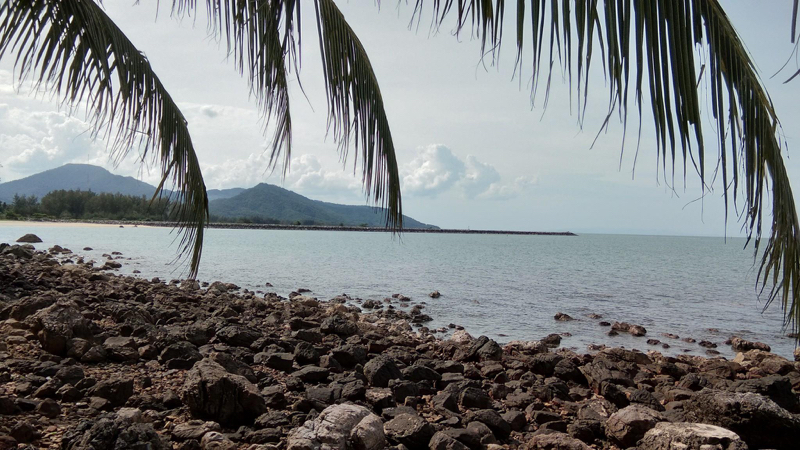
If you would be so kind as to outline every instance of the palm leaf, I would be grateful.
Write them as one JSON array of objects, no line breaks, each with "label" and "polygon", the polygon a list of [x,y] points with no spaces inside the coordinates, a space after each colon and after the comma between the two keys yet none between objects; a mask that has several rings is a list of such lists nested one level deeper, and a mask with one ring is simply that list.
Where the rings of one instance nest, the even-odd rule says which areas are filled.
[{"label": "palm leaf", "polygon": [[[797,331],[800,319],[800,230],[795,203],[781,152],[781,127],[771,101],[744,46],[717,0],[574,0],[574,4],[566,0],[517,0],[515,74],[523,67],[527,47],[533,79],[532,98],[536,95],[543,69],[548,76],[547,91],[555,54],[562,63],[571,83],[573,74],[577,75],[577,88],[581,122],[586,106],[589,74],[593,61],[593,44],[599,44],[609,93],[608,116],[617,111],[624,126],[627,122],[631,84],[641,129],[643,97],[648,95],[655,132],[655,145],[665,177],[675,177],[677,163],[685,181],[690,166],[699,178],[703,192],[711,188],[705,168],[708,156],[702,124],[696,67],[700,67],[698,54],[703,53],[708,61],[704,68],[711,100],[710,114],[718,136],[716,155],[723,181],[723,194],[727,218],[730,207],[736,210],[760,260],[759,283],[761,292],[768,288],[767,306],[780,298],[786,324]],[[437,30],[454,10],[456,15],[455,35],[467,30],[480,37],[482,55],[489,54],[496,62],[501,42],[503,18],[491,11],[504,11],[503,0],[429,0]],[[764,204],[771,191],[772,221],[766,245],[762,245]],[[542,64],[542,44],[549,38],[550,64]],[[418,0],[413,13],[417,18],[423,9],[424,0]],[[533,31],[530,44],[523,37],[526,27]],[[796,0],[793,17],[798,16]],[[793,22],[792,37],[797,32]]]},{"label": "palm leaf", "polygon": [[154,198],[162,193],[168,181],[178,190],[175,209],[180,239],[180,255],[191,255],[190,276],[196,276],[202,251],[203,230],[208,218],[208,204],[204,182],[184,117],[154,72],[148,61],[95,2],[82,0],[14,0],[0,4],[0,59],[10,53],[15,55],[15,68],[21,81],[31,77],[39,89],[49,90],[71,106],[85,105],[87,118],[93,123],[95,136],[107,137],[113,155],[120,158],[133,149],[140,150],[142,160],[158,160],[161,168],[161,180]]},{"label": "palm leaf", "polygon": [[[364,188],[371,200],[384,209],[388,226],[395,230],[402,228],[402,212],[399,175],[392,138],[379,87],[368,57],[362,45],[338,8],[332,0],[314,0],[328,105],[328,123],[343,160],[347,158],[349,145],[353,145],[357,152],[354,164],[361,163]],[[247,78],[252,92],[262,108],[265,126],[275,125],[275,132],[272,138],[270,166],[274,166],[282,155],[284,175],[289,168],[291,145],[291,119],[289,107],[287,81],[292,70],[299,72],[301,2],[297,0],[252,1],[242,0],[206,0],[210,32],[225,42],[239,72]],[[173,15],[180,17],[193,13],[197,6],[197,0],[173,0]]]}]

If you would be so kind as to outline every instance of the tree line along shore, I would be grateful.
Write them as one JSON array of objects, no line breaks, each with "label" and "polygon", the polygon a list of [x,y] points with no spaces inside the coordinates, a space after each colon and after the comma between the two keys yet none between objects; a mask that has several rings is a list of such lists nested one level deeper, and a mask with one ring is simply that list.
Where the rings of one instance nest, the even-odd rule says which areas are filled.
[{"label": "tree line along shore", "polygon": [[399,303],[413,301],[400,295],[387,298],[383,307],[366,312],[366,301],[342,296],[322,301],[298,290],[287,298],[245,290],[225,282],[201,283],[194,280],[148,280],[114,273],[124,255],[112,255],[96,263],[58,246],[40,252],[30,245],[0,244],[0,445],[7,449],[21,444],[49,448],[309,450],[326,448],[379,449],[619,449],[658,450],[670,448],[740,450],[750,448],[794,449],[800,437],[800,364],[763,350],[743,348],[734,360],[688,355],[668,357],[658,353],[606,347],[589,354],[558,347],[557,339],[500,344],[484,336],[475,338],[460,329],[444,340],[425,326],[424,301],[404,309]]}]

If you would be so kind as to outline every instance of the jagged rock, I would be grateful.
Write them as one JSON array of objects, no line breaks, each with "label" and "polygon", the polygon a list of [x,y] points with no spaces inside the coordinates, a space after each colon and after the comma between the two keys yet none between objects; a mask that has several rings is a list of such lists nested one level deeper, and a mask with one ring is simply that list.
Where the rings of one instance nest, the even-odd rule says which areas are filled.
[{"label": "jagged rock", "polygon": [[495,436],[501,439],[507,438],[510,434],[512,430],[511,425],[497,412],[491,409],[482,409],[470,413],[468,416],[468,421],[478,421],[488,426]]},{"label": "jagged rock", "polygon": [[224,434],[216,431],[211,431],[202,436],[200,444],[203,450],[235,450],[238,446]]},{"label": "jagged rock", "polygon": [[295,428],[289,433],[287,441],[287,450],[309,450],[354,448],[366,450],[377,450],[385,447],[385,436],[382,440],[383,429],[376,426],[381,420],[366,408],[361,406],[346,404],[328,406],[314,420],[308,421],[301,427]]},{"label": "jagged rock", "polygon": [[364,346],[358,345],[347,344],[336,348],[332,351],[332,355],[343,367],[353,367],[358,364],[362,364],[366,363],[367,350]]},{"label": "jagged rock", "polygon": [[137,345],[135,341],[132,337],[119,337],[108,337],[103,343],[103,348],[105,351],[108,359],[120,362],[139,360],[139,354],[137,350]]},{"label": "jagged rock", "polygon": [[181,399],[189,408],[193,416],[216,421],[223,425],[233,425],[250,422],[260,415],[266,412],[267,408],[264,398],[259,394],[258,389],[243,376],[228,373],[222,366],[207,358],[197,362],[187,374],[181,393]]},{"label": "jagged rock", "polygon": [[467,387],[466,389],[462,390],[459,396],[459,403],[462,408],[471,408],[486,409],[491,407],[491,398],[482,389],[471,387]]},{"label": "jagged rock", "polygon": [[250,366],[238,360],[226,353],[220,353],[214,352],[208,357],[220,365],[229,373],[242,376],[252,383],[257,383],[257,378],[254,372]]},{"label": "jagged rock", "polygon": [[38,312],[29,318],[32,328],[38,337],[43,349],[50,353],[62,356],[66,355],[68,349],[67,344],[73,338],[91,339],[92,335],[89,325],[89,321],[82,315],[76,303],[68,300],[59,300],[54,304]]},{"label": "jagged rock", "polygon": [[345,337],[352,336],[358,332],[358,326],[354,323],[340,316],[332,316],[327,318],[321,323],[320,328],[321,331],[326,334],[334,334]]},{"label": "jagged rock", "polygon": [[299,342],[296,346],[294,352],[294,358],[297,363],[301,365],[310,364],[316,364],[319,362],[320,356],[319,352],[310,343],[304,342]]},{"label": "jagged rock", "polygon": [[305,382],[318,382],[323,381],[327,379],[330,373],[331,372],[327,369],[311,365],[308,365],[293,373],[292,376],[296,377],[301,380]]},{"label": "jagged rock", "polygon": [[557,321],[572,321],[575,319],[574,318],[565,313],[559,312],[555,314],[554,319]]},{"label": "jagged rock", "polygon": [[363,373],[370,385],[377,387],[387,387],[390,380],[399,379],[403,379],[403,374],[397,366],[394,360],[388,357],[383,356],[379,356],[372,359],[364,365]]},{"label": "jagged rock", "polygon": [[654,427],[659,422],[666,419],[658,412],[641,405],[634,404],[620,410],[610,416],[606,423],[606,434],[624,447],[629,447],[635,445],[637,441],[643,437],[647,431]]},{"label": "jagged rock", "polygon": [[248,347],[256,341],[262,335],[254,330],[238,325],[229,325],[219,330],[215,335],[228,345],[242,347]]},{"label": "jagged rock", "polygon": [[800,440],[800,418],[793,415],[766,397],[753,393],[733,393],[710,389],[704,389],[683,404],[687,421],[716,425],[735,432],[752,448],[794,449]]},{"label": "jagged rock", "polygon": [[595,359],[594,361],[579,368],[593,389],[598,393],[603,382],[607,382],[624,386],[634,386],[635,384],[629,373],[614,362],[607,359]]},{"label": "jagged rock", "polygon": [[427,449],[430,442],[435,432],[434,427],[424,419],[416,415],[406,414],[401,414],[384,424],[384,431],[387,437],[392,441],[407,446],[410,450],[421,449]]},{"label": "jagged rock", "polygon": [[21,443],[30,443],[41,437],[41,433],[38,428],[33,425],[29,422],[24,420],[16,423],[10,430],[10,435],[17,441]]},{"label": "jagged rock", "polygon": [[706,424],[682,423],[669,423],[663,422],[657,424],[654,428],[648,431],[638,445],[638,450],[671,450],[675,449],[688,450],[705,450],[709,449],[728,450],[747,450],[748,446],[737,434],[727,429],[712,425]]},{"label": "jagged rock", "polygon": [[416,382],[427,381],[437,382],[442,379],[442,375],[430,368],[423,365],[415,364],[402,369],[402,375],[405,379]]}]

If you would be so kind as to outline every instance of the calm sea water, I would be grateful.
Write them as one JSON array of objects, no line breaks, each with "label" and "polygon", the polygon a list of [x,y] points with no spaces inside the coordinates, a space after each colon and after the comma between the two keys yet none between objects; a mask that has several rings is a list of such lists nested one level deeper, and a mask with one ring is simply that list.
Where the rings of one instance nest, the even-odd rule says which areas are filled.
[{"label": "calm sea water", "polygon": [[[795,341],[785,336],[778,304],[764,311],[755,289],[756,273],[751,246],[743,251],[744,239],[610,235],[585,235],[574,237],[484,235],[407,234],[398,239],[384,233],[267,230],[224,230],[208,229],[199,280],[232,282],[250,290],[273,291],[284,296],[300,287],[309,289],[322,300],[344,293],[364,299],[381,299],[399,292],[427,305],[425,312],[434,318],[431,329],[452,323],[463,325],[473,336],[484,334],[501,342],[538,339],[550,333],[572,333],[561,344],[581,352],[594,343],[646,350],[655,349],[674,355],[688,350],[694,354],[705,354],[700,346],[662,337],[663,332],[715,342],[723,356],[735,355],[722,341],[733,335],[770,344],[775,352],[791,359]],[[37,250],[57,244],[102,262],[101,254],[119,250],[124,256],[122,274],[140,270],[142,277],[181,278],[186,267],[175,263],[176,234],[165,228],[68,226],[0,223],[0,242],[11,242],[31,231],[43,239]],[[648,337],[671,344],[668,350],[646,344],[646,339],[623,335],[612,337],[587,314],[598,313],[607,321],[625,321],[647,327]],[[561,311],[578,319],[572,322],[555,322],[553,315]],[[436,289],[443,297],[432,300],[426,295]],[[95,250],[82,251],[88,245]],[[265,288],[267,281],[275,287]]]}]

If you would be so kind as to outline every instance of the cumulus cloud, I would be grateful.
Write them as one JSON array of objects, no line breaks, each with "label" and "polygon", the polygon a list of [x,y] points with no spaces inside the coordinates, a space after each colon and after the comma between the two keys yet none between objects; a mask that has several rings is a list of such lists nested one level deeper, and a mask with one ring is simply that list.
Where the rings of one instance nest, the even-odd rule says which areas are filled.
[{"label": "cumulus cloud", "polygon": [[81,120],[59,112],[34,112],[0,103],[0,156],[7,172],[11,173],[13,177],[22,177],[71,162],[86,162],[105,152],[105,147],[92,139],[90,126]]},{"label": "cumulus cloud", "polygon": [[475,157],[469,154],[463,161],[447,147],[439,144],[435,144],[419,148],[414,159],[402,168],[401,174],[403,185],[403,192],[410,195],[434,197],[445,192],[454,191],[470,199],[476,198],[483,199],[508,199],[520,194],[523,190],[537,182],[536,177],[519,177],[511,183],[503,183],[501,175],[492,165],[480,161]]},{"label": "cumulus cloud", "polygon": [[216,165],[203,165],[203,172],[207,186],[215,188],[250,187],[263,182],[280,185],[285,188],[316,199],[325,199],[341,201],[363,201],[361,178],[348,171],[342,170],[340,165],[327,166],[321,162],[317,156],[309,154],[295,156],[291,160],[289,173],[284,178],[280,172],[280,167],[273,171],[268,170],[269,154],[265,153],[251,153],[246,159],[231,159]]}]

